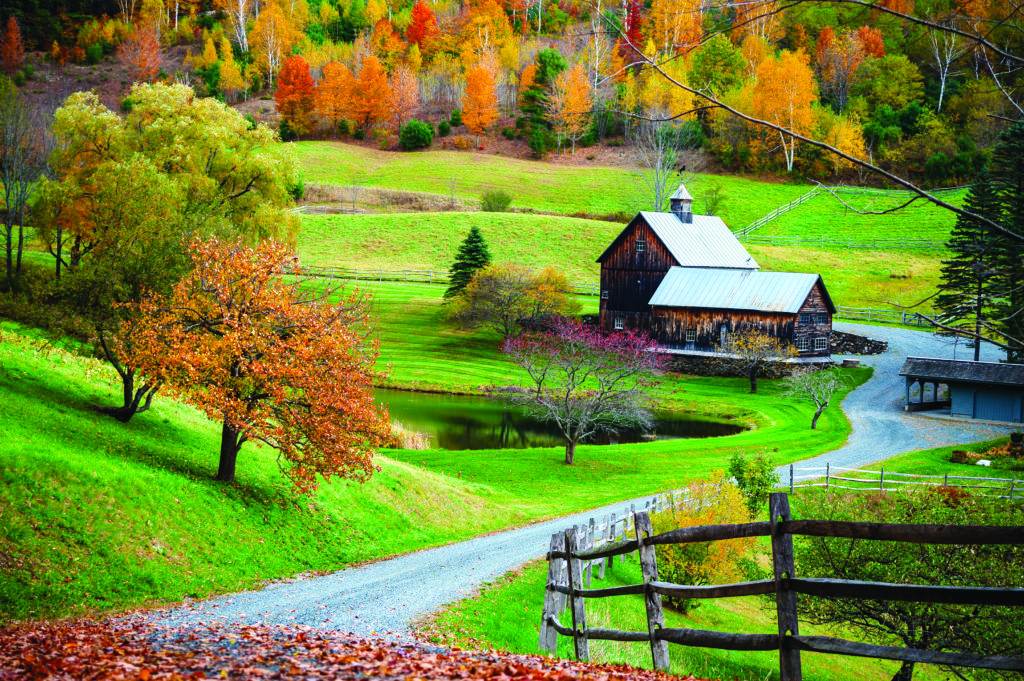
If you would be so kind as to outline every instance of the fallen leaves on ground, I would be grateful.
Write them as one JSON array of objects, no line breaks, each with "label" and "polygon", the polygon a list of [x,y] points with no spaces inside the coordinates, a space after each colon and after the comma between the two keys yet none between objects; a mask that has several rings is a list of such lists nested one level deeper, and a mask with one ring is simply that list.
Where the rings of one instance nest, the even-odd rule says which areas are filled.
[{"label": "fallen leaves on ground", "polygon": [[103,621],[76,621],[22,625],[0,630],[0,679],[137,679],[142,681],[185,678],[394,679],[446,679],[547,680],[592,679],[596,681],[658,681],[675,677],[619,666],[585,664],[537,656],[465,651],[421,644],[358,638],[351,635],[303,627],[214,625],[170,627],[158,626],[140,615]]}]

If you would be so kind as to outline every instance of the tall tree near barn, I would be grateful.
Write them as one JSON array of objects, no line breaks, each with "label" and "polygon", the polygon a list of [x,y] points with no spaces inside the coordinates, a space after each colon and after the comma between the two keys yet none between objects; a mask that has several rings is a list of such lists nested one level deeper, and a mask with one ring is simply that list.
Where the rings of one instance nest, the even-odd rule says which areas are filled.
[{"label": "tall tree near barn", "polygon": [[587,132],[590,122],[592,106],[592,100],[590,84],[582,64],[578,64],[559,75],[554,85],[552,95],[549,101],[549,112],[555,121],[556,130],[570,140],[573,155],[577,141]]},{"label": "tall tree near barn", "polygon": [[776,337],[757,329],[748,330],[729,334],[720,350],[737,356],[747,372],[750,384],[750,393],[757,393],[757,379],[768,364],[785,358],[793,354],[792,349],[787,347]]},{"label": "tall tree near barn", "polygon": [[461,292],[468,284],[476,273],[491,263],[491,256],[487,244],[478,228],[473,225],[459,247],[452,265],[449,271],[449,285],[444,294],[445,299],[451,298]]},{"label": "tall tree near barn", "polygon": [[1007,128],[1000,136],[995,147],[990,164],[990,174],[992,185],[998,199],[1000,211],[998,222],[1015,235],[999,234],[998,288],[993,329],[1006,346],[1008,362],[1024,362],[1024,165],[1021,161],[1024,157],[1024,122],[1018,121]]},{"label": "tall tree near barn", "polygon": [[[996,316],[993,308],[1000,289],[999,282],[1001,239],[990,227],[973,218],[959,216],[947,243],[951,255],[943,261],[936,307],[939,311],[939,320],[945,325],[959,329],[962,334],[974,339],[974,361],[980,360],[981,340],[986,336],[988,321]],[[1000,212],[999,202],[988,174],[983,172],[972,185],[965,200],[965,208],[972,213],[998,219]]]},{"label": "tall tree near barn", "polygon": [[170,390],[223,425],[216,480],[233,482],[238,454],[244,442],[261,442],[278,450],[284,472],[301,493],[315,490],[321,478],[368,479],[374,470],[372,456],[391,432],[387,414],[375,401],[372,390],[376,349],[364,341],[365,307],[359,295],[351,295],[334,304],[278,276],[295,258],[288,247],[268,241],[255,248],[215,240],[192,244],[192,271],[166,296],[149,296],[137,306],[143,322],[134,350],[135,358],[147,376],[158,377]]}]

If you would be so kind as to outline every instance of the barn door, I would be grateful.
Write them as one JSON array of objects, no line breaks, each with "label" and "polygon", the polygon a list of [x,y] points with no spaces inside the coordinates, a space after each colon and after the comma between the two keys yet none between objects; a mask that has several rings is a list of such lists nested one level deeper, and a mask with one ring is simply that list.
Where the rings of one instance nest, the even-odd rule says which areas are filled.
[{"label": "barn door", "polygon": [[988,392],[979,389],[975,394],[975,418],[998,421],[1017,421],[1017,416],[1014,412],[1015,403],[1011,394],[999,392]]},{"label": "barn door", "polygon": [[720,327],[720,347],[724,348],[726,346],[728,333],[728,328],[727,324],[722,324]]}]

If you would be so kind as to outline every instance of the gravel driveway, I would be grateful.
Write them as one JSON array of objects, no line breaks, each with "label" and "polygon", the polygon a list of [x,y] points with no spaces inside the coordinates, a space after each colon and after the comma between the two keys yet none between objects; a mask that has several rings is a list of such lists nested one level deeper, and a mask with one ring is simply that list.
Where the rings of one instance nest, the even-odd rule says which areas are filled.
[{"label": "gravel driveway", "polygon": [[[336,572],[329,575],[274,584],[260,590],[211,599],[158,613],[156,619],[181,624],[222,620],[249,623],[297,623],[370,635],[377,633],[408,636],[413,621],[471,593],[481,585],[545,553],[552,533],[611,511],[625,513],[630,501],[603,508]],[[875,368],[875,376],[848,396],[842,405],[853,425],[853,433],[844,447],[804,462],[809,465],[861,466],[909,450],[987,439],[1009,432],[1006,427],[950,421],[902,412],[903,380],[897,375],[905,356],[950,357],[968,358],[968,351],[930,333],[885,327],[837,324],[836,329],[889,341],[889,352],[862,360]],[[997,359],[994,348],[985,348],[985,358]]]}]

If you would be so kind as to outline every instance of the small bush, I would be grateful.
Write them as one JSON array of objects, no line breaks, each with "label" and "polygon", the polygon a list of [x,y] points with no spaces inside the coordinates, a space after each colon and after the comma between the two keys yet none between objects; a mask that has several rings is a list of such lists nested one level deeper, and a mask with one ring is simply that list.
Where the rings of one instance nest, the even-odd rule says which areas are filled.
[{"label": "small bush", "polygon": [[353,127],[350,121],[342,119],[338,122],[337,126],[338,134],[342,136],[348,136],[352,134]]},{"label": "small bush", "polygon": [[438,135],[442,137],[448,136],[451,132],[451,124],[446,120],[442,120],[438,125]]},{"label": "small bush", "polygon": [[286,142],[296,140],[298,135],[286,119],[282,119],[279,124],[279,134],[281,141]]},{"label": "small bush", "polygon": [[456,109],[451,112],[450,117],[450,123],[452,127],[460,126],[463,124],[462,117],[462,113],[460,109]]},{"label": "small bush", "polygon": [[743,496],[746,506],[752,518],[767,513],[769,493],[778,485],[778,477],[772,463],[764,453],[759,453],[748,459],[744,453],[738,451],[730,458],[729,473],[735,480],[737,485]]},{"label": "small bush", "polygon": [[24,85],[26,81],[25,73],[21,70],[18,70],[13,74],[12,81],[16,87],[20,87]]},{"label": "small bush", "polygon": [[258,123],[254,115],[250,113],[246,113],[244,117],[248,125],[248,130],[252,131],[256,129],[258,125]]},{"label": "small bush", "polygon": [[456,149],[463,150],[468,150],[474,148],[474,142],[469,136],[463,135],[458,135],[452,138],[452,142]]},{"label": "small bush", "polygon": [[22,70],[26,79],[28,80],[32,79],[35,73],[34,66],[29,63],[25,63]]},{"label": "small bush", "polygon": [[365,140],[365,131],[361,127],[357,127],[353,133],[353,138],[357,140]]},{"label": "small bush", "polygon": [[133,106],[133,102],[130,97],[124,97],[121,101],[120,106],[122,113],[131,113]]},{"label": "small bush", "polygon": [[481,209],[486,212],[504,212],[508,210],[512,200],[512,196],[503,190],[488,190],[483,194],[481,202]]},{"label": "small bush", "polygon": [[425,122],[417,119],[412,119],[401,127],[399,135],[399,145],[401,149],[408,151],[427,148],[432,144],[434,132],[432,126]]},{"label": "small bush", "polygon": [[98,43],[89,44],[85,49],[85,59],[88,64],[96,64],[102,60],[104,53],[102,44]]},{"label": "small bush", "polygon": [[513,140],[516,136],[516,132],[513,128],[509,127],[503,127],[501,133],[504,137],[509,140]]},{"label": "small bush", "polygon": [[535,157],[541,158],[546,154],[549,149],[549,143],[548,136],[543,128],[539,127],[534,127],[529,136],[528,144]]},{"label": "small bush", "polygon": [[[722,541],[661,545],[657,552],[659,577],[662,581],[695,586],[734,581],[743,576],[755,543],[754,537]],[[678,508],[672,508],[653,514],[651,518],[654,533],[658,534],[679,528],[718,524],[749,523],[750,518],[739,487],[727,480],[719,473],[707,481],[690,484],[688,489],[686,503]],[[692,599],[673,597],[664,597],[668,606],[685,614],[696,607],[697,602]]]},{"label": "small bush", "polygon": [[304,180],[300,177],[296,177],[293,182],[288,183],[287,190],[292,199],[297,202],[303,199],[305,192]]}]

